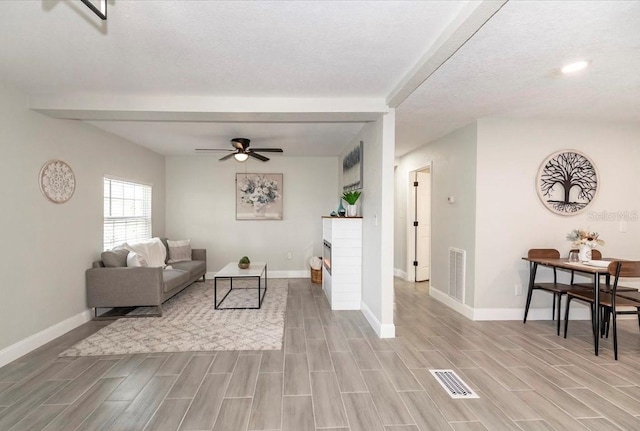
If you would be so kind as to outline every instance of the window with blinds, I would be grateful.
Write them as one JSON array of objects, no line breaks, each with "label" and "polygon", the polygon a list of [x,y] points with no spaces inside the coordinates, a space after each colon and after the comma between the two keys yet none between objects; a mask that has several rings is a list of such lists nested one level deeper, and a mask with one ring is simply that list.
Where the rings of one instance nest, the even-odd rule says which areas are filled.
[{"label": "window with blinds", "polygon": [[103,246],[105,251],[125,242],[148,239],[152,236],[152,186],[125,181],[104,177],[104,234]]}]

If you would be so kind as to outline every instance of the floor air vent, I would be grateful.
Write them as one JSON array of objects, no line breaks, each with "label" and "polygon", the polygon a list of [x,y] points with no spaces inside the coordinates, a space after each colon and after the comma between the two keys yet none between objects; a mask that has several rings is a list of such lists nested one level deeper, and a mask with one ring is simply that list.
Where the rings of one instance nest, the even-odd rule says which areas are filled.
[{"label": "floor air vent", "polygon": [[480,398],[477,394],[471,390],[467,384],[459,378],[457,374],[452,370],[441,369],[439,370],[429,370],[430,372],[451,397],[455,399],[464,398]]}]

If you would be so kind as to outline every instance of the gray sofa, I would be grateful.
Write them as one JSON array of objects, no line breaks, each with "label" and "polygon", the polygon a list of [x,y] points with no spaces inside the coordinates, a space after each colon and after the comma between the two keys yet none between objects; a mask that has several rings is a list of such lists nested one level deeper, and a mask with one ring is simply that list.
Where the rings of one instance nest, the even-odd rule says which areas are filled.
[{"label": "gray sofa", "polygon": [[164,269],[160,267],[105,267],[102,260],[94,262],[91,268],[86,271],[87,306],[94,309],[96,319],[124,317],[115,310],[111,310],[101,316],[98,315],[98,308],[112,308],[146,306],[155,306],[159,311],[152,316],[162,316],[162,303],[170,298],[200,278],[204,281],[206,270],[206,249],[192,249],[192,260],[169,264],[174,269]]}]

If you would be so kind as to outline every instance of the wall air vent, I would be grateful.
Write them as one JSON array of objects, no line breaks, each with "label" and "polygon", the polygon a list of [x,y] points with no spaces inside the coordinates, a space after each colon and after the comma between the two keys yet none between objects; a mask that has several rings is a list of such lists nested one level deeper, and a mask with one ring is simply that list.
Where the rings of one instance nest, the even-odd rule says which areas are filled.
[{"label": "wall air vent", "polygon": [[466,251],[454,248],[449,248],[449,296],[457,300],[464,304],[465,286],[466,260]]}]

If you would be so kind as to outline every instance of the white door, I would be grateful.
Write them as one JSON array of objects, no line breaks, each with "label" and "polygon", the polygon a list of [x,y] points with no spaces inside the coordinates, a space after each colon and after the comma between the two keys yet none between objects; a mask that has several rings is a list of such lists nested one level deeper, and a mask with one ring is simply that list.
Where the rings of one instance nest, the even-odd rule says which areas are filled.
[{"label": "white door", "polygon": [[416,230],[416,260],[418,263],[416,267],[416,281],[425,281],[430,279],[430,242],[431,230],[430,217],[431,213],[430,208],[431,203],[430,176],[430,171],[420,171],[416,173],[416,180],[418,183],[416,194],[416,220],[418,223]]}]

